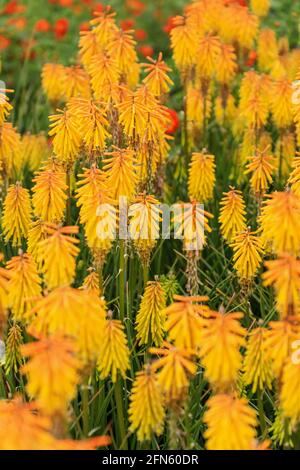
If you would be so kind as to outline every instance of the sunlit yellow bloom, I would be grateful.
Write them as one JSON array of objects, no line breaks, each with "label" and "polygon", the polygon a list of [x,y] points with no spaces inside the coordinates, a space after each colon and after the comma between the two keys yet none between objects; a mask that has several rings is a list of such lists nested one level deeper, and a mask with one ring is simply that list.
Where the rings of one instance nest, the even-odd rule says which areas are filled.
[{"label": "sunlit yellow bloom", "polygon": [[285,78],[275,82],[273,86],[272,94],[271,99],[271,106],[273,117],[275,123],[278,128],[283,128],[287,127],[291,125],[293,120],[292,99],[292,86],[290,80]]},{"label": "sunlit yellow bloom", "polygon": [[2,126],[5,121],[13,108],[9,101],[9,97],[8,97],[7,93],[13,92],[13,90],[9,90],[4,88],[0,88],[0,126]]},{"label": "sunlit yellow bloom", "polygon": [[143,81],[149,89],[154,95],[159,97],[170,90],[170,88],[174,83],[168,75],[169,72],[171,72],[171,68],[169,68],[163,60],[162,53],[159,53],[157,61],[148,56],[149,63],[142,64],[147,73],[147,75]]},{"label": "sunlit yellow bloom", "polygon": [[130,220],[129,229],[130,237],[133,241],[135,247],[142,261],[142,263],[147,265],[149,262],[151,251],[155,246],[159,237],[159,223],[161,219],[159,205],[159,201],[151,195],[146,195],[144,193],[136,196],[129,208],[129,216]]},{"label": "sunlit yellow bloom", "polygon": [[292,349],[292,345],[295,340],[299,339],[300,330],[298,325],[292,321],[285,320],[283,321],[274,321],[269,323],[270,330],[269,328],[265,334],[265,347],[266,357],[272,361],[272,368],[277,378],[281,377],[283,367],[288,358],[291,360]]},{"label": "sunlit yellow bloom", "polygon": [[124,131],[126,135],[136,141],[139,137],[143,137],[146,130],[148,115],[151,110],[150,108],[145,107],[145,105],[141,100],[140,94],[137,92],[128,92],[127,99],[117,105],[119,112],[119,120],[120,124],[124,127]]},{"label": "sunlit yellow bloom", "polygon": [[61,287],[52,291],[51,293],[37,301],[28,316],[32,320],[28,331],[34,336],[46,336],[56,334],[68,337],[73,338],[79,351],[79,357],[85,362],[94,361],[96,358],[103,342],[103,336],[105,328],[105,305],[104,300],[100,298],[92,292],[84,289],[76,289],[69,287]]},{"label": "sunlit yellow bloom", "polygon": [[96,99],[107,103],[113,99],[115,92],[115,87],[119,84],[120,72],[116,60],[112,57],[105,53],[102,52],[92,57],[88,70],[91,77],[91,83],[94,93]]},{"label": "sunlit yellow bloom", "polygon": [[127,340],[123,324],[118,320],[109,319],[107,319],[105,324],[101,346],[99,350],[98,361],[98,366],[101,379],[106,379],[109,375],[114,383],[117,381],[118,371],[124,379],[126,376],[126,372],[129,367],[129,359],[130,353],[127,344]]},{"label": "sunlit yellow bloom", "polygon": [[300,248],[300,200],[295,194],[290,191],[286,191],[284,192],[273,192],[270,196],[264,203],[260,219],[262,234],[262,238],[265,243],[269,242],[276,253],[286,252],[291,254],[298,255]]},{"label": "sunlit yellow bloom", "polygon": [[122,29],[114,32],[110,41],[107,48],[109,54],[115,59],[121,74],[127,75],[130,74],[131,68],[133,64],[137,62],[137,54],[135,49],[136,43],[132,36],[132,31],[123,31]]},{"label": "sunlit yellow bloom", "polygon": [[48,143],[46,136],[42,133],[36,135],[27,133],[22,136],[21,146],[22,158],[22,162],[23,166],[27,165],[30,171],[36,171],[40,166],[42,162],[47,160],[50,155],[50,151]]},{"label": "sunlit yellow bloom", "polygon": [[0,159],[1,169],[6,176],[12,177],[14,171],[18,177],[22,176],[20,172],[21,172],[22,162],[21,139],[19,134],[12,124],[5,121],[0,128]]},{"label": "sunlit yellow bloom", "polygon": [[48,414],[59,413],[65,413],[69,401],[75,396],[76,388],[79,378],[78,374],[79,362],[75,356],[75,350],[73,342],[60,336],[52,336],[49,338],[41,338],[39,341],[26,344],[21,347],[22,355],[30,359],[22,368],[22,373],[26,375],[28,380],[26,388],[29,395],[35,398],[40,408]]},{"label": "sunlit yellow bloom", "polygon": [[137,337],[139,341],[139,344],[148,344],[153,342],[156,346],[160,346],[163,340],[165,328],[165,314],[164,310],[166,303],[165,293],[159,281],[148,282],[148,283],[141,301],[138,313],[136,319],[136,325]]},{"label": "sunlit yellow bloom", "polygon": [[291,418],[293,423],[299,422],[300,418],[300,404],[299,400],[300,378],[300,363],[294,363],[291,359],[286,362],[283,369],[282,380],[282,386],[280,392],[280,402],[283,413],[285,417]]},{"label": "sunlit yellow bloom", "polygon": [[194,349],[195,351],[200,345],[200,340],[203,327],[203,317],[208,315],[209,309],[203,302],[208,302],[208,297],[187,297],[175,295],[174,298],[174,302],[163,311],[167,318],[165,327],[168,332],[170,339],[174,341],[175,345],[180,348]]},{"label": "sunlit yellow bloom", "polygon": [[[293,165],[296,161],[295,155],[296,151],[296,145],[295,134],[292,132],[288,132],[281,135],[277,141],[275,149],[276,155],[276,168],[279,172],[280,161],[281,163],[281,172],[284,179],[288,178],[290,174]],[[297,194],[296,190],[294,185],[292,183],[292,189],[295,194]]]},{"label": "sunlit yellow bloom", "polygon": [[[226,61],[227,57],[225,57],[226,52],[220,49],[220,42],[218,37],[211,35],[207,35],[200,39],[199,44],[197,51],[196,70],[198,77],[203,78],[210,78],[216,70],[219,75],[219,77],[224,78],[225,67],[228,71],[228,64],[223,63]],[[218,64],[218,72],[217,71],[217,62]]]},{"label": "sunlit yellow bloom", "polygon": [[293,192],[296,196],[300,196],[300,158],[299,156],[294,158],[292,166],[293,166],[293,170],[290,175],[288,181],[288,182],[291,186],[291,188]]},{"label": "sunlit yellow bloom", "polygon": [[200,203],[204,203],[212,198],[215,182],[215,157],[204,152],[202,153],[193,153],[190,165],[189,172],[188,190],[190,199],[197,199]]},{"label": "sunlit yellow bloom", "polygon": [[159,435],[162,434],[165,416],[164,401],[160,386],[158,382],[156,374],[152,371],[150,367],[146,366],[145,370],[138,372],[132,387],[130,398],[131,403],[129,409],[130,430],[133,432],[137,432],[137,437],[139,441],[150,440],[152,433]]},{"label": "sunlit yellow bloom", "polygon": [[210,318],[205,320],[204,325],[202,329],[199,352],[202,364],[205,369],[205,375],[211,384],[218,389],[225,389],[233,382],[237,379],[237,375],[242,363],[242,356],[240,351],[241,347],[245,345],[245,338],[246,330],[240,325],[240,320],[244,314],[237,312],[225,314],[218,312],[210,312]]},{"label": "sunlit yellow bloom", "polygon": [[199,36],[196,26],[194,22],[181,16],[177,16],[173,20],[175,27],[171,31],[171,46],[173,50],[173,54],[176,65],[181,72],[187,71],[196,61],[196,55]]},{"label": "sunlit yellow bloom", "polygon": [[101,107],[100,103],[93,100],[81,98],[76,98],[71,100],[68,105],[71,112],[75,114],[78,119],[79,130],[84,143],[87,148],[90,155],[97,150],[102,151],[106,146],[106,141],[110,136],[108,129],[109,125],[106,115],[106,111]]},{"label": "sunlit yellow bloom", "polygon": [[53,137],[53,148],[55,153],[60,160],[68,162],[73,162],[78,154],[81,144],[81,136],[77,126],[75,117],[67,110],[62,111],[58,110],[59,114],[53,115],[49,117],[50,123],[51,121],[49,135]]},{"label": "sunlit yellow bloom", "polygon": [[187,108],[187,112],[188,128],[192,127],[192,131],[195,135],[194,141],[199,133],[197,132],[202,132],[203,127],[204,113],[207,120],[210,117],[212,105],[211,98],[210,90],[204,95],[201,89],[196,88],[189,84],[187,89],[186,102]]},{"label": "sunlit yellow bloom", "polygon": [[256,232],[252,232],[250,228],[240,233],[235,235],[232,241],[231,245],[233,249],[234,253],[233,258],[235,268],[241,280],[251,280],[255,275],[261,263],[263,250],[261,241]]},{"label": "sunlit yellow bloom", "polygon": [[16,184],[9,187],[4,203],[4,209],[2,219],[2,224],[4,236],[6,241],[12,240],[12,246],[21,246],[22,239],[27,236],[31,219],[31,206],[30,197],[28,189],[22,187],[20,183],[17,182]]},{"label": "sunlit yellow bloom", "polygon": [[277,304],[278,311],[279,311],[282,318],[296,315],[300,306],[300,261],[293,256],[286,254],[281,254],[278,259],[264,262],[267,270],[263,275],[264,285],[268,286],[272,285],[275,287]]},{"label": "sunlit yellow bloom", "polygon": [[75,245],[80,241],[70,235],[78,233],[78,226],[60,227],[50,223],[47,227],[48,238],[39,242],[39,246],[41,257],[43,260],[43,271],[46,284],[51,289],[60,286],[70,284],[74,279],[75,275],[76,263],[75,259],[79,252],[79,248]]},{"label": "sunlit yellow bloom", "polygon": [[269,11],[270,7],[270,0],[251,0],[251,7],[255,14],[262,17],[267,15]]},{"label": "sunlit yellow bloom", "polygon": [[33,181],[35,184],[32,190],[34,194],[32,200],[34,215],[47,222],[61,222],[64,216],[65,206],[67,197],[66,192],[67,188],[66,181],[66,174],[62,167],[53,162],[50,161],[45,168],[38,172],[37,172]]},{"label": "sunlit yellow bloom", "polygon": [[106,6],[102,12],[96,13],[96,17],[89,22],[93,27],[94,32],[100,45],[104,47],[108,46],[109,43],[112,39],[114,34],[118,29],[115,23],[115,17],[116,13],[112,11],[110,6]]},{"label": "sunlit yellow bloom", "polygon": [[266,75],[260,75],[253,71],[245,73],[241,84],[240,93],[240,107],[241,115],[246,121],[248,125],[256,128],[260,128],[266,124],[269,112],[271,94],[272,90],[270,78]]},{"label": "sunlit yellow bloom", "polygon": [[204,416],[204,421],[208,427],[204,434],[206,441],[206,446],[207,450],[249,450],[253,448],[256,436],[256,430],[257,422],[255,409],[251,408],[245,398],[238,398],[230,395],[220,394],[209,399],[207,404],[208,408]]},{"label": "sunlit yellow bloom", "polygon": [[15,374],[19,372],[19,368],[23,361],[20,347],[23,341],[22,330],[18,323],[14,322],[12,326],[8,330],[5,346],[6,347],[5,354],[5,370],[8,375],[11,371]]},{"label": "sunlit yellow bloom", "polygon": [[252,48],[254,40],[255,40],[257,35],[259,22],[257,16],[253,15],[248,9],[242,6],[236,5],[232,10],[233,17],[234,21],[233,23],[235,31],[236,40],[237,40],[240,46],[248,49]]},{"label": "sunlit yellow bloom", "polygon": [[193,251],[197,252],[201,251],[206,243],[206,232],[210,233],[212,230],[209,224],[209,219],[213,218],[213,215],[208,212],[203,210],[203,206],[195,200],[193,200],[189,203],[184,203],[176,204],[176,209],[174,217],[174,230],[176,238],[183,239],[183,249],[186,251]]},{"label": "sunlit yellow bloom", "polygon": [[216,80],[223,84],[228,84],[234,77],[237,70],[236,55],[234,51],[234,48],[230,45],[225,44],[221,44],[217,59],[216,66]]},{"label": "sunlit yellow bloom", "polygon": [[87,31],[80,31],[79,48],[79,54],[80,60],[86,70],[89,70],[89,66],[91,63],[92,57],[98,54],[103,50],[101,45],[94,30]]},{"label": "sunlit yellow bloom", "polygon": [[51,63],[47,63],[43,66],[42,75],[42,83],[43,89],[49,101],[56,103],[61,100],[62,100],[63,96],[62,83],[65,77],[65,67],[60,64]]},{"label": "sunlit yellow bloom", "polygon": [[221,226],[221,230],[222,234],[226,241],[230,242],[235,235],[240,232],[246,230],[246,218],[245,201],[244,203],[242,192],[230,186],[230,191],[223,193],[223,197],[220,204],[221,208],[220,211],[219,222]]},{"label": "sunlit yellow bloom", "polygon": [[43,256],[40,247],[39,242],[47,238],[48,233],[47,232],[47,223],[39,219],[33,222],[32,222],[29,228],[27,239],[28,252],[30,253],[37,264],[38,270],[40,272],[42,267],[43,261]]},{"label": "sunlit yellow bloom", "polygon": [[192,350],[180,349],[165,341],[163,342],[163,348],[150,348],[150,353],[162,356],[153,362],[151,366],[152,370],[158,371],[158,381],[164,392],[168,401],[177,400],[181,398],[186,393],[189,383],[189,378],[195,375],[197,369],[196,365],[192,360]]},{"label": "sunlit yellow bloom", "polygon": [[271,28],[266,28],[261,30],[258,36],[258,50],[257,48],[258,56],[258,64],[261,71],[267,71],[271,70],[274,65],[274,61],[278,60],[278,56],[279,52],[277,43],[276,34]]},{"label": "sunlit yellow bloom", "polygon": [[247,343],[244,363],[243,368],[244,373],[243,380],[247,386],[251,384],[253,393],[255,393],[257,389],[264,390],[272,387],[272,372],[270,360],[266,355],[266,349],[264,340],[265,336],[265,329],[259,327],[251,331]]},{"label": "sunlit yellow bloom", "polygon": [[107,182],[108,186],[112,192],[112,197],[117,200],[121,196],[131,199],[135,193],[137,181],[136,164],[136,159],[133,150],[129,149],[120,149],[116,148],[114,151],[105,153],[109,158],[104,159],[104,165],[103,169],[107,176]]},{"label": "sunlit yellow bloom", "polygon": [[7,267],[10,277],[8,285],[8,301],[15,320],[24,320],[26,312],[31,309],[41,294],[41,280],[38,275],[36,264],[31,255],[26,253],[22,253],[18,256],[14,256],[11,260],[7,262]]},{"label": "sunlit yellow bloom", "polygon": [[76,65],[69,67],[65,67],[64,72],[63,78],[61,82],[61,88],[64,99],[66,101],[73,97],[78,97],[89,98],[90,94],[90,90],[89,77],[85,70],[83,70],[80,66]]},{"label": "sunlit yellow bloom", "polygon": [[99,274],[92,268],[88,268],[89,273],[84,279],[83,284],[80,288],[89,291],[87,292],[91,292],[94,294],[98,296],[101,294],[100,287],[100,281]]},{"label": "sunlit yellow bloom", "polygon": [[260,152],[259,150],[258,155],[256,155],[249,157],[249,163],[247,164],[245,174],[251,174],[250,182],[252,189],[256,195],[260,195],[261,197],[265,193],[272,181],[272,174],[274,173],[275,167],[274,165],[275,161],[273,156],[266,153],[266,151]]}]

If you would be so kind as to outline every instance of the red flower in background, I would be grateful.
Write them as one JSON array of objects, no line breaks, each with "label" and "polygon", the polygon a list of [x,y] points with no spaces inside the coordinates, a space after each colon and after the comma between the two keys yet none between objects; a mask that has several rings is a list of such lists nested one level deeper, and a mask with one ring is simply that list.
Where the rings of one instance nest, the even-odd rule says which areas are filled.
[{"label": "red flower in background", "polygon": [[168,18],[166,23],[163,28],[164,32],[166,32],[168,35],[170,32],[174,27],[173,19],[174,17],[172,16]]},{"label": "red flower in background", "polygon": [[246,64],[246,66],[251,67],[255,64],[257,58],[257,54],[255,50],[253,50],[249,52],[248,58]]},{"label": "red flower in background", "polygon": [[103,4],[101,3],[97,3],[93,5],[92,10],[93,12],[97,12],[99,13],[103,12],[104,8]]},{"label": "red flower in background", "polygon": [[137,40],[142,41],[146,40],[148,36],[147,32],[145,30],[141,29],[137,29],[136,31],[135,29],[135,36]]},{"label": "red flower in background", "polygon": [[11,40],[2,35],[0,35],[0,51],[4,50],[11,44]]},{"label": "red flower in background", "polygon": [[26,27],[27,21],[25,17],[18,17],[16,18],[11,18],[7,20],[7,24],[8,24],[15,27],[18,30],[22,31]]},{"label": "red flower in background", "polygon": [[167,111],[169,113],[170,119],[170,124],[166,131],[167,134],[174,134],[180,126],[180,121],[177,112],[174,110],[169,108]]},{"label": "red flower in background", "polygon": [[134,16],[139,16],[145,11],[146,7],[146,6],[142,1],[138,0],[127,0],[126,3],[127,8],[131,11]]},{"label": "red flower in background", "polygon": [[125,20],[121,20],[120,23],[121,28],[125,31],[127,30],[131,30],[134,26],[135,23],[134,20],[130,19],[123,19]]},{"label": "red flower in background", "polygon": [[235,3],[237,3],[242,6],[246,7],[247,5],[247,1],[245,0],[226,0],[224,1],[225,5],[229,5]]},{"label": "red flower in background", "polygon": [[55,36],[57,39],[61,39],[67,34],[69,27],[69,22],[67,19],[63,18],[57,20],[54,26],[54,32]]},{"label": "red flower in background", "polygon": [[37,21],[35,25],[35,31],[40,32],[46,32],[50,31],[51,27],[50,23],[45,19],[41,19]]},{"label": "red flower in background", "polygon": [[26,7],[25,5],[19,4],[20,3],[16,0],[11,0],[13,1],[8,2],[4,8],[3,7],[2,13],[5,14],[9,15],[18,13],[22,13],[25,11]]},{"label": "red flower in background", "polygon": [[154,50],[152,46],[148,45],[142,45],[138,47],[139,52],[145,57],[152,57],[154,53]]},{"label": "red flower in background", "polygon": [[79,28],[81,32],[82,31],[88,31],[89,29],[89,22],[85,22],[81,23]]},{"label": "red flower in background", "polygon": [[59,0],[59,2],[60,6],[65,7],[69,7],[73,5],[73,0]]}]

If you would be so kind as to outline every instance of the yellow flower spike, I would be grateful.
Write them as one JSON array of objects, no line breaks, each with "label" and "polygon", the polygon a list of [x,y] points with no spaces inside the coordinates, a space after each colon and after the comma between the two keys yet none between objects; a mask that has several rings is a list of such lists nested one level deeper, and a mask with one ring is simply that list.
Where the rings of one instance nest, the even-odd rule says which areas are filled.
[{"label": "yellow flower spike", "polygon": [[4,88],[0,88],[0,126],[2,126],[4,122],[5,122],[13,108],[9,101],[9,97],[8,97],[7,93],[11,93],[15,90],[6,89]]},{"label": "yellow flower spike", "polygon": [[122,102],[117,105],[119,113],[119,123],[123,126],[126,136],[130,138],[134,141],[136,141],[144,136],[147,127],[148,117],[149,113],[151,112],[151,108],[145,106],[145,102],[141,100],[141,95],[139,91],[135,92],[128,91],[126,99]]},{"label": "yellow flower spike", "polygon": [[130,429],[133,432],[137,432],[137,437],[139,441],[151,440],[152,433],[158,435],[162,435],[165,417],[164,401],[160,385],[159,385],[156,374],[152,371],[150,366],[146,366],[144,370],[137,373],[131,390],[129,411]]},{"label": "yellow flower spike", "polygon": [[173,303],[165,309],[164,314],[166,317],[166,321],[165,328],[168,333],[170,338],[178,348],[184,348],[197,350],[201,342],[201,335],[204,325],[203,318],[209,315],[209,308],[205,305],[203,303],[208,301],[208,297],[204,296],[187,297],[176,295],[174,295],[174,303]]},{"label": "yellow flower spike", "polygon": [[159,201],[151,195],[148,195],[144,194],[137,195],[130,206],[128,214],[130,219],[129,228],[130,238],[133,240],[134,246],[139,255],[144,266],[149,264],[150,256],[151,252],[157,243],[159,236],[159,224],[161,220],[161,211],[159,207]]},{"label": "yellow flower spike", "polygon": [[42,133],[36,135],[27,133],[22,136],[21,147],[22,157],[22,161],[23,167],[29,166],[28,167],[30,171],[35,171],[39,169],[42,162],[45,162],[50,156],[50,150],[46,136]]},{"label": "yellow flower spike", "polygon": [[203,128],[204,112],[207,120],[211,115],[212,108],[211,93],[210,89],[206,92],[205,99],[201,89],[196,88],[189,83],[187,89],[186,99],[188,128],[191,129],[191,133],[195,141],[199,131],[201,133]]},{"label": "yellow flower spike", "polygon": [[280,392],[280,402],[282,410],[284,416],[290,418],[294,424],[298,423],[300,419],[300,404],[299,400],[300,376],[300,364],[298,361],[297,363],[293,362],[290,356],[283,368],[282,381],[282,386]]},{"label": "yellow flower spike", "polygon": [[116,31],[118,31],[118,28],[115,22],[116,13],[111,10],[113,9],[109,6],[106,6],[102,12],[95,12],[95,18],[90,21],[90,23],[97,38],[97,40],[102,47],[107,47],[110,42],[113,38]]},{"label": "yellow flower spike", "polygon": [[240,279],[243,281],[248,281],[252,279],[255,275],[261,263],[263,250],[262,243],[256,232],[252,232],[250,228],[249,228],[244,231],[235,235],[232,240],[231,245],[233,249],[234,253],[233,257],[234,267],[236,270]]},{"label": "yellow flower spike", "polygon": [[16,175],[21,178],[22,163],[23,165],[22,155],[21,140],[20,135],[16,129],[11,123],[4,122],[0,129],[0,159],[1,169],[3,173],[7,176],[11,178]]},{"label": "yellow flower spike", "polygon": [[298,313],[300,305],[300,261],[293,256],[284,253],[279,255],[279,259],[267,261],[265,263],[267,270],[263,275],[264,286],[268,286],[272,285],[275,287],[277,304],[277,308],[280,313],[282,319],[295,315]]},{"label": "yellow flower spike", "polygon": [[215,182],[215,157],[206,153],[205,151],[201,153],[193,153],[192,158],[189,169],[188,191],[190,199],[197,199],[200,203],[204,203],[212,199]]},{"label": "yellow flower spike", "polygon": [[59,287],[46,296],[37,301],[32,309],[27,315],[30,322],[28,330],[32,336],[47,336],[55,334],[62,335],[73,338],[78,348],[79,358],[86,364],[95,361],[102,343],[105,326],[105,321],[106,307],[104,301],[92,292],[84,289],[76,289],[69,287]]},{"label": "yellow flower spike", "polygon": [[219,72],[221,77],[223,78],[222,72],[224,72],[224,64],[220,61],[224,60],[224,54],[221,58],[221,54],[226,52],[220,50],[220,41],[218,37],[211,35],[207,35],[200,39],[197,53],[196,70],[197,77],[201,79],[210,79],[211,77],[217,69],[217,64],[219,60]]},{"label": "yellow flower spike", "polygon": [[292,95],[292,84],[290,80],[284,77],[283,79],[275,81],[272,92],[271,101],[271,107],[273,118],[275,123],[278,128],[287,128],[292,124],[293,120]]},{"label": "yellow flower spike", "polygon": [[137,339],[139,340],[139,344],[148,344],[153,342],[156,346],[160,346],[163,340],[165,328],[165,314],[164,309],[166,305],[166,300],[164,291],[159,281],[149,281],[144,292],[136,319],[136,323]]},{"label": "yellow flower spike", "polygon": [[41,294],[41,280],[38,275],[36,263],[30,254],[24,253],[20,253],[20,255],[14,257],[9,261],[7,263],[7,267],[10,277],[8,285],[8,301],[13,314],[14,320],[19,321],[25,320],[25,315],[33,306]]},{"label": "yellow flower spike", "polygon": [[72,340],[56,335],[49,338],[41,338],[36,342],[27,343],[21,347],[22,355],[30,359],[22,368],[22,373],[26,375],[28,381],[26,387],[27,391],[30,396],[35,398],[41,410],[50,415],[57,413],[63,415],[66,413],[68,404],[76,393],[76,386],[79,380],[79,370],[80,364],[78,360],[75,356],[75,346]]},{"label": "yellow flower spike", "polygon": [[40,255],[43,262],[43,271],[46,284],[51,289],[56,287],[70,284],[74,280],[76,267],[76,257],[79,252],[79,248],[75,245],[79,243],[79,240],[71,236],[78,233],[78,226],[60,227],[53,224],[48,224],[46,228],[48,236],[46,239],[39,242]]},{"label": "yellow flower spike", "polygon": [[173,55],[175,63],[178,68],[183,75],[195,64],[196,60],[197,47],[198,43],[199,35],[196,24],[192,18],[187,18],[187,19],[182,16],[177,16],[173,18],[173,23],[174,27],[171,31],[171,46],[173,50]]},{"label": "yellow flower spike", "polygon": [[251,49],[255,40],[257,36],[258,31],[259,21],[258,17],[252,14],[249,9],[239,5],[235,5],[232,9],[232,13],[234,21],[233,23],[235,39],[239,44],[242,48]]},{"label": "yellow flower spike", "polygon": [[234,77],[237,71],[237,60],[234,48],[230,45],[225,44],[221,44],[218,54],[216,62],[216,80],[224,85],[230,83]]},{"label": "yellow flower spike", "polygon": [[299,254],[300,246],[300,200],[293,192],[289,191],[283,192],[273,192],[264,203],[260,218],[262,237],[263,243],[270,243],[273,250],[277,253],[287,252],[296,256]]},{"label": "yellow flower spike", "polygon": [[255,393],[257,389],[261,391],[272,388],[272,383],[273,377],[270,359],[266,355],[265,337],[266,329],[259,327],[251,331],[248,338],[243,368],[244,374],[242,379],[245,384],[252,386],[252,392]]},{"label": "yellow flower spike", "polygon": [[80,61],[86,70],[88,71],[93,57],[94,56],[101,53],[103,49],[100,43],[94,30],[90,30],[86,31],[80,31],[79,48],[79,55]]},{"label": "yellow flower spike", "polygon": [[21,184],[17,182],[16,184],[9,187],[4,203],[4,208],[2,222],[3,231],[6,242],[11,240],[13,246],[21,246],[22,239],[27,236],[31,220],[31,215],[32,211],[31,206],[29,191],[21,186]]},{"label": "yellow flower spike", "polygon": [[92,268],[88,268],[89,273],[84,279],[83,284],[81,287],[81,289],[91,292],[96,295],[98,296],[102,295],[99,287],[100,283],[99,274]]},{"label": "yellow flower spike", "polygon": [[32,222],[29,228],[27,240],[28,250],[29,254],[30,253],[37,264],[38,271],[40,272],[42,268],[43,260],[43,256],[40,247],[39,242],[46,239],[48,235],[47,230],[47,223],[39,219],[36,221]]},{"label": "yellow flower spike", "polygon": [[274,62],[278,61],[279,55],[279,51],[277,41],[276,34],[271,28],[266,28],[261,30],[258,36],[258,49],[257,47],[259,69],[264,72],[269,71],[274,67]]},{"label": "yellow flower spike", "polygon": [[110,375],[113,383],[117,382],[118,371],[123,378],[127,377],[125,376],[130,364],[129,361],[130,354],[127,343],[127,338],[124,329],[124,325],[118,320],[114,320],[109,317],[106,321],[101,346],[99,350],[98,361],[98,367],[101,379],[105,379]]},{"label": "yellow flower spike", "polygon": [[[277,141],[275,149],[276,155],[276,168],[278,173],[279,167],[281,161],[281,167],[282,177],[286,180],[289,176],[293,166],[295,169],[294,164],[296,160],[295,153],[296,155],[296,145],[295,134],[292,132],[286,132],[281,135]],[[294,188],[292,186],[292,191],[296,193]]]},{"label": "yellow flower spike", "polygon": [[268,118],[270,107],[270,102],[272,94],[272,83],[270,77],[266,75],[260,75],[256,72],[250,71],[245,73],[241,83],[240,94],[240,103],[239,105],[241,117],[245,119],[248,125],[256,129],[263,127],[266,123]]},{"label": "yellow flower spike", "polygon": [[257,420],[255,410],[249,406],[248,401],[244,398],[239,398],[229,395],[223,394],[219,394],[210,398],[207,403],[208,409],[204,415],[204,421],[208,427],[204,434],[206,441],[206,446],[207,450],[251,450],[255,444]]},{"label": "yellow flower spike", "polygon": [[49,161],[48,163],[41,171],[37,172],[33,180],[35,184],[32,189],[33,193],[33,197],[32,200],[34,215],[46,222],[54,222],[59,223],[63,221],[67,196],[66,174],[62,167],[53,162]]},{"label": "yellow flower spike", "polygon": [[172,69],[166,65],[166,64],[163,60],[163,56],[161,52],[160,52],[156,61],[150,57],[147,57],[150,63],[145,63],[141,64],[147,73],[147,75],[142,82],[147,86],[154,96],[160,97],[164,94],[169,92],[171,86],[174,84],[168,74]]},{"label": "yellow flower spike", "polygon": [[120,196],[127,197],[129,200],[134,196],[138,179],[136,165],[136,158],[133,150],[129,149],[120,149],[116,148],[111,152],[106,152],[105,154],[108,158],[104,159],[104,165],[103,169],[107,177],[107,182],[108,186],[112,192],[113,199],[118,200]]},{"label": "yellow flower spike", "polygon": [[82,69],[79,65],[69,67],[65,67],[64,72],[63,78],[61,82],[61,89],[64,100],[67,101],[74,97],[80,97],[88,99],[90,97],[91,93],[89,79],[89,77],[86,71]]},{"label": "yellow flower spike", "polygon": [[243,197],[242,192],[230,186],[229,192],[223,192],[223,197],[220,204],[221,209],[220,210],[219,222],[221,226],[221,231],[222,235],[227,242],[231,242],[234,236],[238,233],[242,231],[246,230],[246,217],[245,203]]},{"label": "yellow flower spike", "polygon": [[78,202],[78,206],[82,206],[86,200],[91,196],[98,194],[100,190],[104,192],[108,189],[106,178],[106,174],[101,170],[97,168],[96,164],[92,164],[90,168],[84,168],[82,173],[78,175],[79,179],[77,183],[78,189],[76,190]]},{"label": "yellow flower spike", "polygon": [[250,183],[251,187],[254,192],[258,197],[262,197],[265,193],[269,186],[272,182],[272,175],[275,170],[275,160],[273,156],[267,154],[267,148],[263,151],[258,150],[256,155],[249,157],[249,163],[247,164],[245,174],[251,174]]},{"label": "yellow flower spike", "polygon": [[296,318],[292,318],[281,321],[274,321],[269,323],[269,328],[265,334],[265,345],[266,357],[272,361],[272,368],[276,377],[279,379],[282,377],[282,369],[287,360],[291,360],[292,348],[293,342],[299,339],[300,328]]},{"label": "yellow flower spike", "polygon": [[151,368],[154,372],[158,371],[158,381],[166,396],[167,401],[169,402],[180,399],[186,392],[189,385],[189,379],[196,374],[197,367],[195,363],[192,359],[194,351],[186,349],[180,349],[169,343],[164,340],[162,348],[150,348],[149,352],[161,356],[151,364]]},{"label": "yellow flower spike", "polygon": [[7,335],[5,346],[6,350],[5,351],[5,370],[6,374],[12,373],[17,374],[20,366],[23,362],[23,360],[21,352],[20,347],[23,341],[22,330],[20,326],[15,322],[9,329]]},{"label": "yellow flower spike", "polygon": [[91,157],[96,150],[103,151],[106,146],[106,140],[111,136],[108,130],[109,124],[105,111],[99,102],[93,100],[81,98],[73,98],[68,104],[68,108],[78,119],[79,130],[85,145]]},{"label": "yellow flower spike", "polygon": [[92,57],[88,70],[91,77],[91,83],[94,93],[96,99],[108,103],[111,101],[114,101],[117,91],[117,87],[119,83],[120,75],[120,71],[117,64],[116,60],[114,58],[103,52],[102,52]]},{"label": "yellow flower spike", "polygon": [[79,152],[82,140],[76,121],[76,116],[72,115],[69,110],[58,110],[58,114],[50,116],[49,119],[51,123],[50,126],[49,136],[53,137],[53,148],[55,153],[59,160],[69,163],[74,162]]},{"label": "yellow flower spike", "polygon": [[255,14],[261,17],[263,17],[267,15],[269,11],[270,7],[270,0],[251,0],[250,4],[252,9]]},{"label": "yellow flower spike", "polygon": [[121,75],[130,75],[132,65],[137,62],[138,58],[135,48],[136,42],[133,38],[132,31],[125,31],[121,29],[113,32],[112,37],[108,45],[107,50],[109,55],[115,59],[119,70],[120,70]]},{"label": "yellow flower spike", "polygon": [[245,340],[246,330],[240,325],[240,320],[244,314],[237,312],[225,314],[222,312],[210,312],[210,318],[205,320],[202,330],[199,348],[199,354],[204,370],[205,376],[210,383],[218,390],[225,390],[233,384],[237,379],[239,370],[242,364],[242,357],[240,349],[245,345]]},{"label": "yellow flower spike", "polygon": [[64,81],[65,75],[65,67],[60,64],[51,63],[47,63],[43,66],[42,73],[42,86],[45,93],[49,101],[55,104],[62,100],[63,98],[62,82]]},{"label": "yellow flower spike", "polygon": [[291,186],[292,191],[296,196],[300,196],[300,156],[296,156],[298,157],[295,157],[292,164],[293,168],[293,170],[290,175],[288,181],[288,182]]},{"label": "yellow flower spike", "polygon": [[[7,311],[9,304],[8,298],[9,290],[9,286],[10,274],[8,270],[2,267],[0,267],[0,333],[1,333],[6,324]],[[2,253],[1,255],[0,253],[0,259],[2,262],[3,257]]]}]

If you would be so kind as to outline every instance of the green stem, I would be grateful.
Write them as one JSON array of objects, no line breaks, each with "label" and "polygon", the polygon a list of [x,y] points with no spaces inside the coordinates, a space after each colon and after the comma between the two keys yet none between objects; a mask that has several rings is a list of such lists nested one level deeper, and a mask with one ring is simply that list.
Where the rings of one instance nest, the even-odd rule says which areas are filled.
[{"label": "green stem", "polygon": [[114,392],[116,404],[119,431],[120,435],[119,450],[127,450],[128,448],[126,432],[125,425],[125,419],[123,406],[122,387],[122,379],[119,377],[114,387]]},{"label": "green stem", "polygon": [[263,391],[258,391],[258,396],[257,400],[259,416],[259,420],[262,434],[265,438],[265,436],[267,432],[267,428],[264,410],[263,401]]},{"label": "green stem", "polygon": [[120,240],[120,250],[119,267],[120,271],[119,276],[119,291],[120,313],[120,319],[123,323],[125,316],[125,296],[126,274],[126,266],[125,251],[126,249],[125,244],[125,240]]},{"label": "green stem", "polygon": [[143,277],[144,285],[144,289],[146,288],[149,276],[149,268],[147,264],[144,264],[143,267]]},{"label": "green stem", "polygon": [[88,376],[87,376],[84,381],[82,385],[82,407],[83,427],[83,431],[84,437],[88,437],[89,429],[89,395],[88,380]]}]

